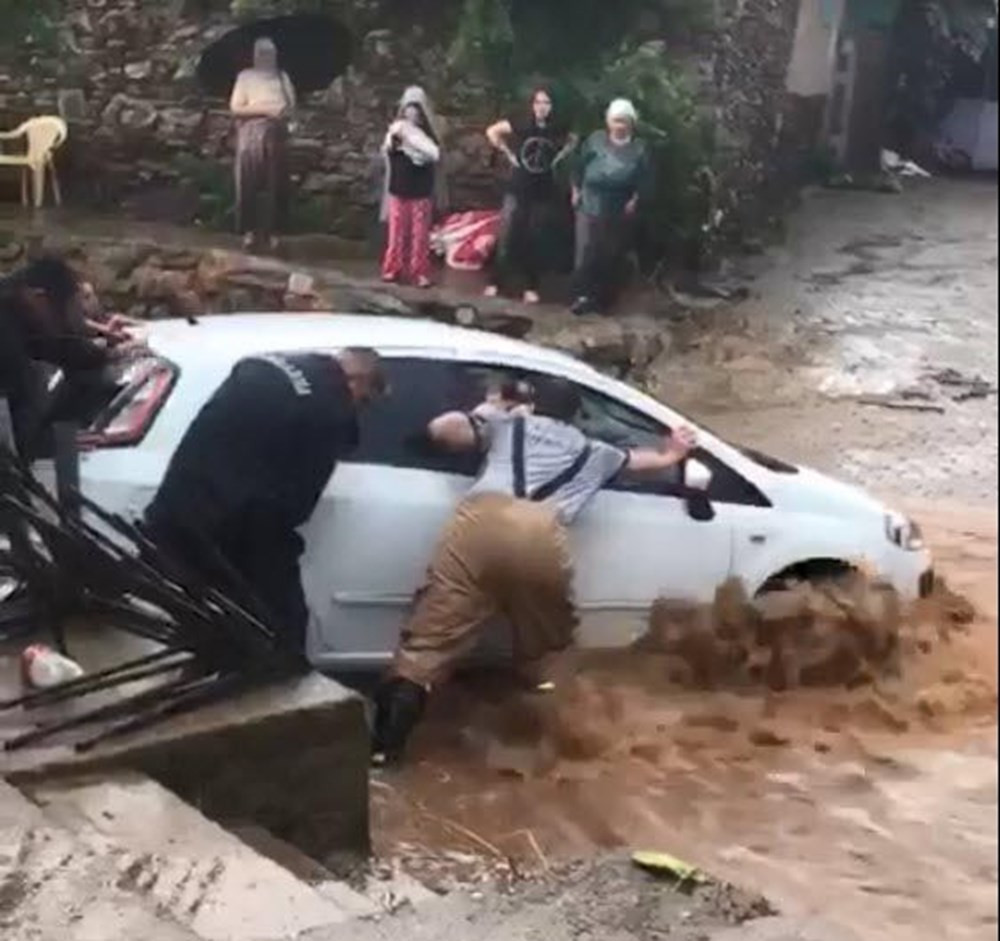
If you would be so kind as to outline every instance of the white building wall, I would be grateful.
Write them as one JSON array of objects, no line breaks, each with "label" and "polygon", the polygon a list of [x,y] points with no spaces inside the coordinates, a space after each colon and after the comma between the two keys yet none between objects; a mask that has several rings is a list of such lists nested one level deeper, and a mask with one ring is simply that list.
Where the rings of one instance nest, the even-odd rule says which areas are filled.
[{"label": "white building wall", "polygon": [[829,95],[832,87],[837,40],[847,0],[801,0],[793,50],[786,81],[786,87],[789,93],[804,97]]}]

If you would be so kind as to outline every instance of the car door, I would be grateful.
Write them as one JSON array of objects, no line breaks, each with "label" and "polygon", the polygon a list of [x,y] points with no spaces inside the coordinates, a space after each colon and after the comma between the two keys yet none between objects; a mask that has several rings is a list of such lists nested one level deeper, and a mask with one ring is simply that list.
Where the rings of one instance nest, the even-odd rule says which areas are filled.
[{"label": "car door", "polygon": [[422,444],[421,433],[432,418],[450,409],[472,407],[476,395],[460,365],[442,353],[439,359],[431,355],[386,357],[385,366],[390,385],[389,395],[365,409],[360,418],[361,442],[356,452],[338,466],[304,534],[308,545],[303,562],[303,580],[313,617],[310,632],[310,658],[314,664],[342,669],[368,668],[384,663],[394,648],[402,622],[448,516],[468,488],[479,463],[478,456],[443,453]]},{"label": "car door", "polygon": [[[576,563],[576,594],[581,619],[579,643],[590,647],[622,646],[645,632],[651,605],[660,597],[707,601],[730,573],[732,562],[732,522],[724,504],[715,505],[715,517],[707,521],[694,520],[681,493],[681,468],[672,468],[649,477],[624,473],[605,487],[580,516],[570,531]],[[575,424],[590,436],[621,447],[660,447],[669,429],[655,419],[602,392],[579,385],[582,405]]]},{"label": "car door", "polygon": [[[715,516],[704,522],[693,518],[681,493],[681,469],[673,468],[650,477],[625,474],[611,482],[597,495],[569,529],[575,565],[575,595],[580,615],[579,644],[590,647],[617,647],[626,645],[646,631],[650,606],[660,597],[708,601],[732,572],[734,527],[744,507],[768,505],[757,489],[704,447],[694,454],[712,473],[708,494]],[[589,384],[575,381],[581,405],[574,422],[586,435],[626,449],[633,447],[659,448],[670,429],[655,417]],[[553,378],[566,382],[568,377],[513,363],[468,363],[468,367],[475,375],[471,384],[480,389],[498,380],[496,373],[537,383]]]}]

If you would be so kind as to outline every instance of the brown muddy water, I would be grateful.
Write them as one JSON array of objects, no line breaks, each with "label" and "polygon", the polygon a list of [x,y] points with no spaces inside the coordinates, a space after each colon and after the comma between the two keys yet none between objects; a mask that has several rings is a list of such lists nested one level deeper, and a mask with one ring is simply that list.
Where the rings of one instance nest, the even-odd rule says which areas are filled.
[{"label": "brown muddy water", "polygon": [[[686,659],[655,649],[580,663],[578,675],[545,700],[510,699],[501,677],[471,677],[439,695],[406,769],[374,779],[372,795],[376,850],[433,886],[528,877],[567,860],[625,848],[660,849],[690,860],[713,874],[764,893],[788,914],[820,914],[871,939],[983,939],[996,936],[997,777],[996,772],[996,520],[994,514],[934,508],[921,513],[950,588],[898,622],[898,646],[864,644],[844,684],[771,690],[773,677],[748,663],[716,674],[713,689],[692,688],[692,674],[676,667]],[[858,617],[841,619],[841,631],[857,650]],[[832,631],[830,618],[817,616],[821,634]]]}]

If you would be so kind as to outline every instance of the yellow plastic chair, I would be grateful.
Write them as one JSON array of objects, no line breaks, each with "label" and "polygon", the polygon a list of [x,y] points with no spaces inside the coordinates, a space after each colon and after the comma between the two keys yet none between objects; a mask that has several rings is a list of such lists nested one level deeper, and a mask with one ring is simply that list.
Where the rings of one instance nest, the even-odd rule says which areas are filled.
[{"label": "yellow plastic chair", "polygon": [[51,176],[53,194],[57,207],[62,205],[62,195],[54,163],[54,153],[68,138],[68,126],[62,118],[55,116],[39,116],[27,120],[15,130],[10,132],[0,132],[0,142],[24,140],[26,149],[23,153],[14,154],[0,153],[0,167],[21,167],[21,192],[23,205],[29,205],[28,179],[30,174],[33,204],[37,209],[44,205],[46,174],[47,170]]}]

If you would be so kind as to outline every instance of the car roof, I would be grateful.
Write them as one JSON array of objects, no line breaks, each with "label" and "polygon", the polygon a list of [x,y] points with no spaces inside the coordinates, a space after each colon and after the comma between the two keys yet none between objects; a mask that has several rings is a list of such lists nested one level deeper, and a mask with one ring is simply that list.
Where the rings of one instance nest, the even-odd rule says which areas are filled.
[{"label": "car roof", "polygon": [[244,357],[263,353],[325,347],[335,349],[350,346],[368,346],[387,352],[394,350],[450,350],[467,355],[484,354],[522,357],[558,368],[591,371],[587,365],[566,354],[536,346],[498,334],[444,324],[432,320],[383,316],[327,313],[243,313],[202,317],[193,323],[184,319],[153,321],[147,325],[146,335],[151,346],[158,354],[181,365],[195,360],[206,359],[232,363]]}]

